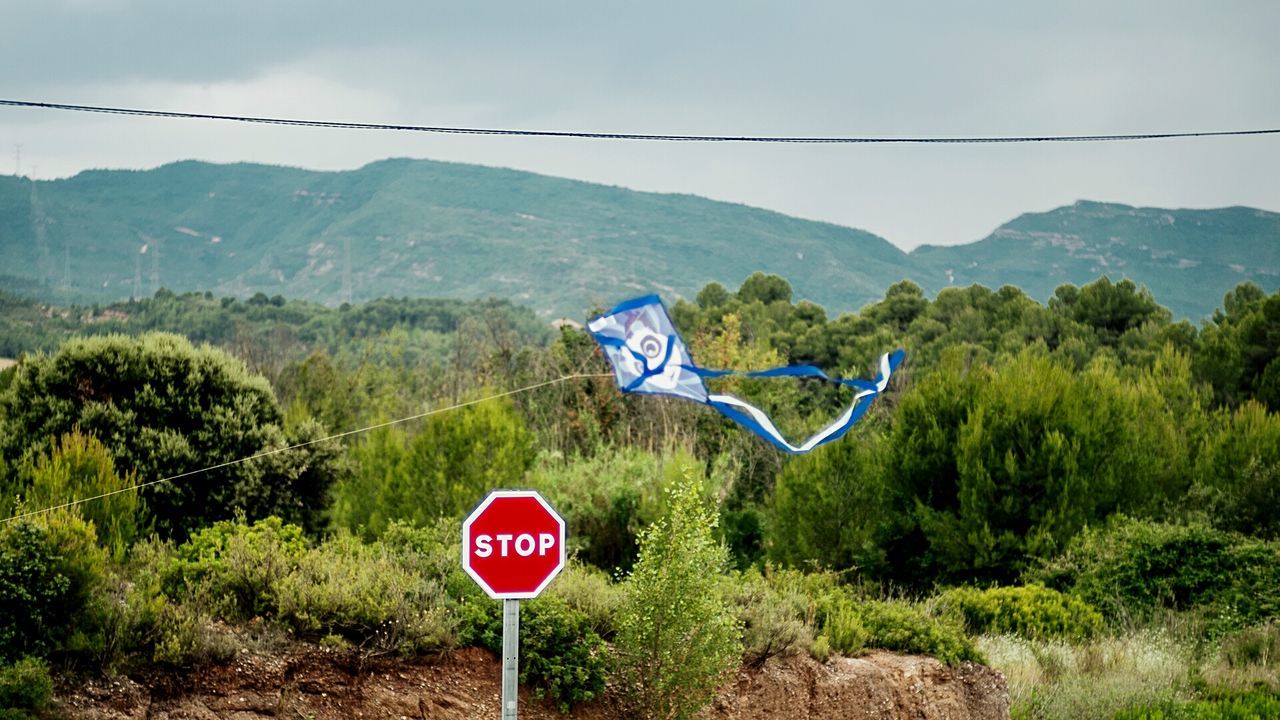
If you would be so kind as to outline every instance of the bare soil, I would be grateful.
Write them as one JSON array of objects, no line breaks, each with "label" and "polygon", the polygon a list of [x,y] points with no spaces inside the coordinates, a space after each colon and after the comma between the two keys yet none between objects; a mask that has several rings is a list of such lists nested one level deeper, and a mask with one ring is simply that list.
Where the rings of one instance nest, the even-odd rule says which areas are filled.
[{"label": "bare soil", "polygon": [[[199,669],[87,680],[59,692],[59,712],[69,720],[345,720],[352,717],[373,720],[448,720],[500,716],[500,662],[494,654],[474,647],[411,661],[383,659],[362,662],[356,654],[307,646],[270,655],[244,651],[231,662]],[[992,669],[972,663],[950,668],[931,658],[875,653],[859,658],[837,658],[821,664],[805,656],[773,658],[758,667],[743,668],[704,714],[707,720],[755,720],[763,718],[937,720],[1006,720],[1010,712],[1005,678]],[[566,717],[551,704],[522,690],[520,716],[534,720],[593,720],[628,716],[611,692],[599,700],[579,705]]]}]

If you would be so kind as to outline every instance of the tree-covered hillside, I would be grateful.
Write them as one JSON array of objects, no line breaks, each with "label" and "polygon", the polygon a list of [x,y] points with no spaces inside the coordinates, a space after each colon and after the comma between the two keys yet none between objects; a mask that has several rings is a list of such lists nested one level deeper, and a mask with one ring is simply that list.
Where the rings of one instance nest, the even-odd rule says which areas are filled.
[{"label": "tree-covered hillside", "polygon": [[50,287],[101,300],[148,296],[160,287],[246,296],[262,292],[331,303],[391,296],[478,298],[498,296],[528,305],[543,315],[578,317],[591,305],[608,305],[624,294],[691,295],[709,279],[737,282],[761,267],[797,278],[804,295],[837,307],[857,307],[878,295],[885,277],[899,277],[903,254],[884,240],[864,232],[690,196],[647,193],[485,167],[391,159],[348,172],[332,173],[253,165],[218,166],[187,161],[143,172],[93,171],[60,181],[34,183],[0,177],[0,266],[9,274],[41,280]]},{"label": "tree-covered hillside", "polygon": [[859,309],[900,279],[911,279],[931,294],[950,286],[1013,284],[1043,301],[1064,281],[1082,285],[1104,274],[1145,284],[1179,317],[1204,319],[1231,286],[1249,280],[1270,291],[1280,285],[1280,215],[1248,208],[1163,210],[1084,202],[1049,212],[1021,216],[979,242],[955,247],[925,247],[908,254],[868,232],[692,196],[648,193],[503,169],[398,158],[343,172],[317,172],[285,167],[181,162],[146,171],[89,171],[65,180],[35,182],[0,176],[0,287],[64,304],[151,297],[160,287],[248,298],[258,292],[331,304],[392,296],[508,299],[531,307],[542,317],[580,317],[592,307],[607,307],[623,297],[658,291],[669,299],[690,298],[711,280],[735,287],[757,269],[790,278],[797,295],[837,312]]},{"label": "tree-covered hillside", "polygon": [[935,274],[920,283],[933,289],[940,282],[961,286],[977,283],[992,286],[1014,284],[1035,298],[1049,298],[1055,288],[1066,282],[1078,284],[1105,274],[1115,278],[1128,277],[1146,285],[1177,316],[1201,320],[1212,310],[1221,294],[1238,283],[1251,281],[1270,289],[1280,287],[1280,214],[1242,207],[1207,210],[1170,210],[1083,201],[1047,212],[1021,215],[979,242],[955,247],[921,247],[911,257]]}]

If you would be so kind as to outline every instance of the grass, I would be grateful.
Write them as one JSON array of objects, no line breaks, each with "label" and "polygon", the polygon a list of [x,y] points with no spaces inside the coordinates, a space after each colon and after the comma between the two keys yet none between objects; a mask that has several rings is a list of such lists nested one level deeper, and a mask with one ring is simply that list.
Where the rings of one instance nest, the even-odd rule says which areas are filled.
[{"label": "grass", "polygon": [[1005,674],[1009,685],[1012,718],[1042,720],[1104,720],[1125,709],[1187,698],[1194,662],[1193,650],[1177,639],[1162,631],[1146,631],[1114,637],[1104,637],[1072,644],[1060,641],[1032,641],[1010,636],[982,636],[977,644],[993,667]]},{"label": "grass", "polygon": [[1185,707],[1199,699],[1250,692],[1275,693],[1280,690],[1280,659],[1274,654],[1280,632],[1274,624],[1246,629],[1215,643],[1206,642],[1201,622],[1185,616],[1170,616],[1156,622],[1083,641],[1034,640],[1008,635],[983,635],[977,639],[978,649],[1008,681],[1013,720],[1109,720],[1118,714],[1149,708]]}]

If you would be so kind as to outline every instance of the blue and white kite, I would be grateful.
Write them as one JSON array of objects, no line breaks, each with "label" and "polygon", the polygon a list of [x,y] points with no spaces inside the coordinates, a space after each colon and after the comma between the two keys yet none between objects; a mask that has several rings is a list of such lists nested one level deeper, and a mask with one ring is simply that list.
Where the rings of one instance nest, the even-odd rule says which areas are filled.
[{"label": "blue and white kite", "polygon": [[[832,378],[813,365],[788,366],[753,372],[705,369],[695,364],[658,296],[649,295],[624,302],[588,323],[588,329],[602,347],[612,366],[622,392],[672,395],[709,405],[789,453],[805,453],[820,445],[840,438],[863,416],[877,396],[886,388],[891,375],[906,355],[901,349],[882,355],[875,381]],[[812,377],[857,389],[852,404],[843,414],[800,445],[794,445],[786,440],[768,416],[758,408],[736,397],[710,393],[703,380],[728,375],[762,378],[773,377]]]}]

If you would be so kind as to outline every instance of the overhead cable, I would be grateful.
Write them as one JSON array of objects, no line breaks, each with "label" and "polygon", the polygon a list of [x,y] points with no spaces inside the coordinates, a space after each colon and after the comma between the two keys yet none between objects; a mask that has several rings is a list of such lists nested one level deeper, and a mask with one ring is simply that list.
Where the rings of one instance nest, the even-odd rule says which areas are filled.
[{"label": "overhead cable", "polygon": [[1206,131],[1152,132],[1116,134],[1034,135],[933,137],[923,136],[774,136],[606,132],[486,128],[358,122],[214,114],[0,99],[0,105],[5,106],[144,117],[208,120],[287,126],[336,129],[393,131],[442,134],[604,140],[731,143],[851,144],[979,144],[1057,142],[1101,142],[1267,135],[1280,134],[1280,128]]}]

